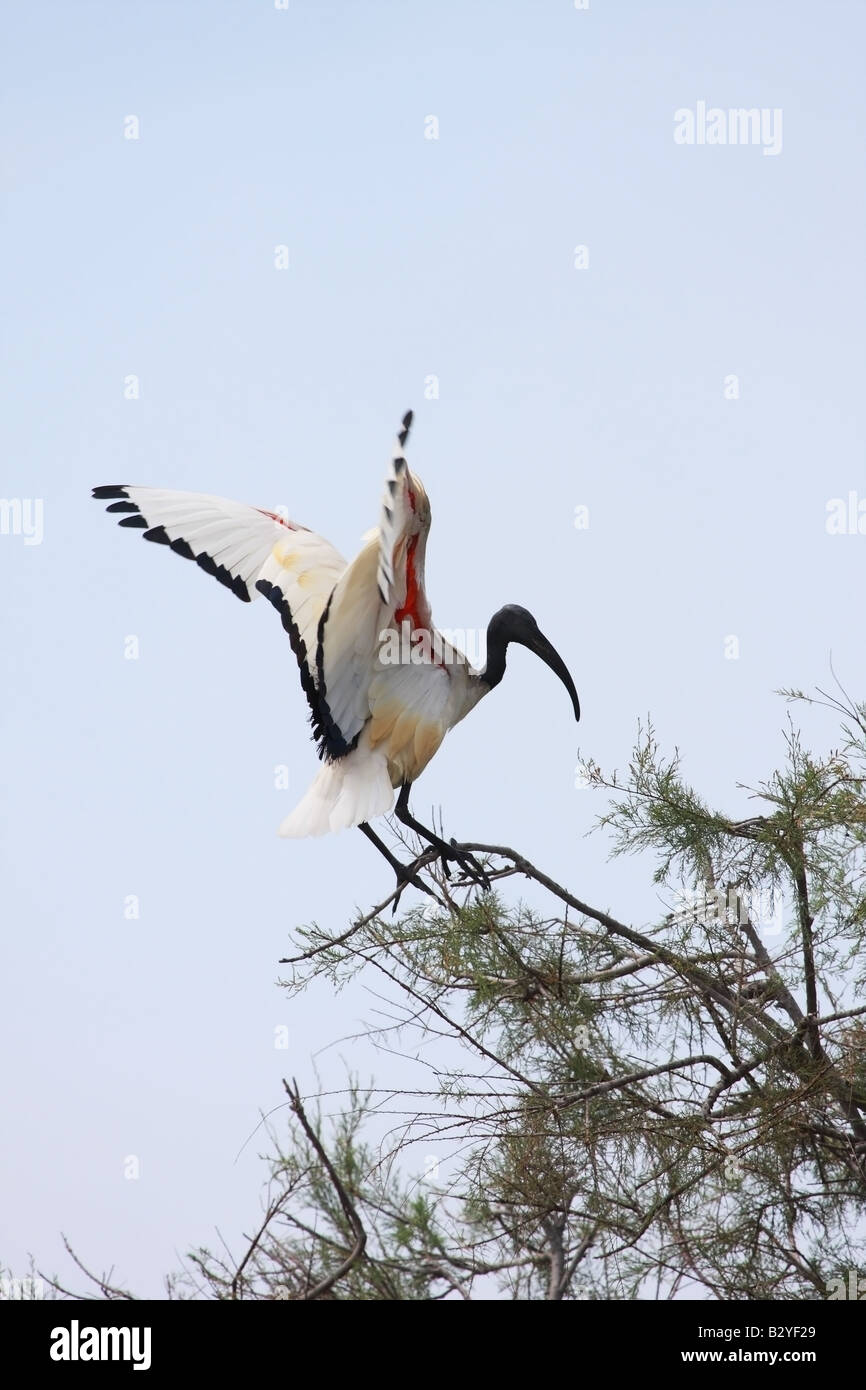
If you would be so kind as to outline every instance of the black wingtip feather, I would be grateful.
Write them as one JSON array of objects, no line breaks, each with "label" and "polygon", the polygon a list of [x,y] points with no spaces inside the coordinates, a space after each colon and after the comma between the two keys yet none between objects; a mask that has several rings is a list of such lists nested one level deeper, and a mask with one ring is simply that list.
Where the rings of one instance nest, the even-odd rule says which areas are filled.
[{"label": "black wingtip feather", "polygon": [[233,576],[228,569],[217,564],[211,556],[204,552],[194,557],[196,562],[202,569],[232,591],[241,601],[250,602],[250,597],[246,586],[240,576]]},{"label": "black wingtip feather", "polygon": [[103,499],[122,498],[127,498],[128,494],[126,490],[127,485],[102,485],[92,489],[92,497],[99,500]]},{"label": "black wingtip feather", "polygon": [[398,434],[398,439],[401,449],[405,444],[410,431],[413,419],[413,413],[410,409],[404,416],[402,422],[402,427]]},{"label": "black wingtip feather", "polygon": [[164,525],[150,526],[143,515],[124,516],[118,524],[139,528],[145,528],[143,539],[167,546],[184,559],[195,560],[202,570],[215,578],[226,587],[230,589],[239,600],[249,604],[251,600],[248,588],[241,576],[233,576],[229,570],[217,564],[209,554],[203,553],[197,555],[188,542],[182,536],[172,540]]},{"label": "black wingtip feather", "polygon": [[[264,580],[258,580],[255,587],[277,609],[298,663],[302,687],[310,709],[310,721],[320,757],[334,759],[345,755],[357,745],[359,734],[350,743],[346,741],[335,723],[326,699],[316,682],[309,660],[306,646],[294,621],[289,604],[279,586]],[[324,620],[331,599],[322,616]],[[322,620],[318,631],[322,632]]]}]

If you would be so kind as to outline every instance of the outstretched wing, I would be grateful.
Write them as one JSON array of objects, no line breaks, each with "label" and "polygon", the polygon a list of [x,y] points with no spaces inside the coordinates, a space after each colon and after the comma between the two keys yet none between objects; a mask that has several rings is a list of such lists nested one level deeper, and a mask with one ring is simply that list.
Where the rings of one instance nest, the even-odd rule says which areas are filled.
[{"label": "outstretched wing", "polygon": [[389,604],[392,598],[395,580],[395,550],[411,523],[413,511],[411,499],[410,475],[404,449],[412,426],[413,412],[408,410],[402,421],[390,459],[384,494],[379,531],[379,547],[377,577],[378,591],[383,604]]},{"label": "outstretched wing", "polygon": [[393,626],[396,604],[405,604],[410,589],[422,608],[427,604],[423,594],[423,544],[429,524],[429,505],[420,482],[409,471],[404,451],[413,418],[411,410],[403,417],[389,461],[379,527],[366,534],[363,549],[337,582],[321,621],[317,651],[317,682],[325,696],[343,745],[332,739],[336,757],[354,747],[370,714],[369,685],[378,660],[381,633]]},{"label": "outstretched wing", "polygon": [[261,593],[277,608],[299,665],[302,685],[310,706],[314,736],[324,752],[330,751],[332,715],[316,677],[316,655],[321,619],[339,577],[346,569],[346,560],[322,536],[270,512],[215,496],[126,485],[95,487],[93,494],[97,499],[113,499],[107,510],[120,515],[120,526],[141,529],[145,539],[166,545],[184,558],[192,560],[227,587],[241,600],[249,603]]}]

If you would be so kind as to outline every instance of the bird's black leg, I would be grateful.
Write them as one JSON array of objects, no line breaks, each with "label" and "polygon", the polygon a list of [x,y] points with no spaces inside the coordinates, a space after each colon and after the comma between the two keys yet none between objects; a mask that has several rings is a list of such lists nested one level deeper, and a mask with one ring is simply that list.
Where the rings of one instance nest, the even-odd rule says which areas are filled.
[{"label": "bird's black leg", "polygon": [[395,911],[405,887],[410,883],[430,896],[436,896],[432,891],[417,875],[415,871],[418,860],[411,865],[405,865],[393,855],[381,839],[372,829],[368,823],[361,823],[358,827],[388,861],[397,877],[398,891],[391,911]]},{"label": "bird's black leg", "polygon": [[400,821],[438,851],[447,875],[449,861],[458,863],[470,879],[485,888],[490,889],[490,882],[482,867],[472,854],[461,848],[455,840],[447,842],[414,818],[408,807],[408,798],[412,783],[403,782],[395,807],[395,814]]}]

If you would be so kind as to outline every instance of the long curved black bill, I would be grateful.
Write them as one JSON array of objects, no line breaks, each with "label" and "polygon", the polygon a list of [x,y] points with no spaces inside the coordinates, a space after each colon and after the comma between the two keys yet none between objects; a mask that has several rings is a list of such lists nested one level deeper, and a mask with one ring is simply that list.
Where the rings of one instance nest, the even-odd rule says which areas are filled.
[{"label": "long curved black bill", "polygon": [[524,639],[525,645],[544,661],[549,667],[560,679],[565,686],[572,701],[576,720],[580,721],[580,704],[574,683],[566,665],[557,651],[544,635],[539,632],[528,639]]}]

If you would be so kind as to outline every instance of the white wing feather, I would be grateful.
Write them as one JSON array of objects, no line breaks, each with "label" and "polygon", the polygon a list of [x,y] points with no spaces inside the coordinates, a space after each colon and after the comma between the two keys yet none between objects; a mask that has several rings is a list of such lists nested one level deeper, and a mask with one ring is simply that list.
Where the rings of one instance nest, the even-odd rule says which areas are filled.
[{"label": "white wing feather", "polygon": [[382,603],[387,605],[392,601],[395,576],[395,549],[401,538],[407,531],[412,518],[412,512],[408,497],[408,484],[409,472],[404,450],[411,427],[413,415],[410,410],[404,417],[390,458],[384,493],[379,531],[379,551],[377,577],[377,586]]},{"label": "white wing feather", "polygon": [[[94,489],[94,497],[114,500],[108,511],[123,513],[119,525],[144,530],[145,538],[164,544],[200,566],[248,603],[262,593],[279,611],[299,664],[302,684],[309,701],[314,732],[326,763],[300,803],[279,829],[282,836],[316,835],[365,822],[392,809],[393,787],[420,774],[453,722],[465,712],[465,669],[398,664],[391,667],[380,660],[380,633],[394,625],[396,609],[406,601],[408,538],[418,550],[415,571],[428,624],[430,611],[423,593],[423,549],[429,524],[429,506],[419,481],[412,478],[403,452],[413,417],[410,411],[403,419],[390,460],[379,527],[366,534],[362,550],[351,565],[321,536],[269,512],[218,497],[126,485]],[[417,490],[426,509],[423,516],[416,514]]]},{"label": "white wing feather", "polygon": [[122,513],[119,525],[143,530],[145,539],[166,545],[216,578],[245,603],[254,600],[261,592],[278,610],[299,664],[302,685],[310,706],[315,737],[325,740],[329,717],[326,704],[316,682],[316,651],[320,619],[337,581],[346,569],[346,560],[322,536],[268,511],[208,494],[177,492],[131,485],[95,488],[94,497],[114,500],[107,510]]}]

